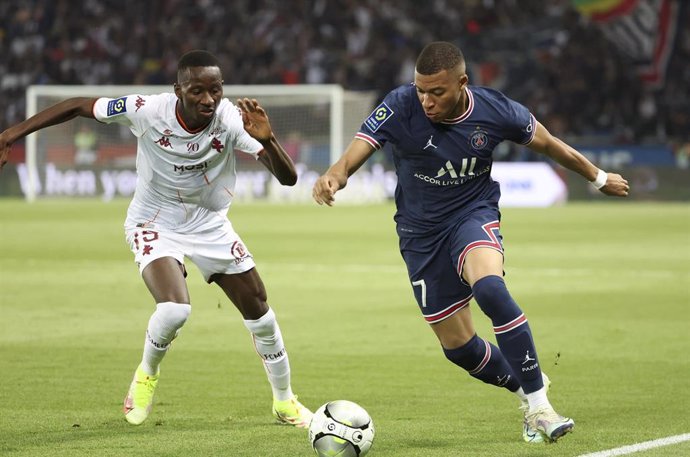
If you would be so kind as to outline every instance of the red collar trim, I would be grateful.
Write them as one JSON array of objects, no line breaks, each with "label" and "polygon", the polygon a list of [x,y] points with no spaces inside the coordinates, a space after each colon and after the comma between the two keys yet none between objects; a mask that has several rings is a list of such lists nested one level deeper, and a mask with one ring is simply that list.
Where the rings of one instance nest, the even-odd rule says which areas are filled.
[{"label": "red collar trim", "polygon": [[179,99],[176,103],[175,108],[175,112],[176,118],[179,124],[183,129],[189,133],[197,133],[203,130],[209,125],[211,121],[205,125],[202,126],[196,129],[191,129],[187,126],[182,117],[179,110]]}]

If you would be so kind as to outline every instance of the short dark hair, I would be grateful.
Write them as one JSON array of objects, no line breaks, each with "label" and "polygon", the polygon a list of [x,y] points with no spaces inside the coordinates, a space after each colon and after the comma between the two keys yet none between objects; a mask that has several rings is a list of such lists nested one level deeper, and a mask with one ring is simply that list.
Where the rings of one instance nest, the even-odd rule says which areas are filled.
[{"label": "short dark hair", "polygon": [[426,75],[432,75],[444,70],[450,70],[454,68],[458,65],[461,65],[463,73],[465,70],[465,61],[462,51],[456,46],[449,42],[440,41],[430,43],[423,48],[416,61],[415,69],[419,74]]},{"label": "short dark hair", "polygon": [[180,57],[177,68],[178,72],[191,67],[204,67],[213,66],[220,67],[219,60],[214,55],[207,51],[203,50],[193,50],[186,53]]}]

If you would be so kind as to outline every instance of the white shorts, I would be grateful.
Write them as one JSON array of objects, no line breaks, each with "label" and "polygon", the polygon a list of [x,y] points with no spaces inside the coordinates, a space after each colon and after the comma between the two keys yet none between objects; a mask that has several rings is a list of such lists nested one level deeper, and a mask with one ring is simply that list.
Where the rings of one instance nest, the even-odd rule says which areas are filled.
[{"label": "white shorts", "polygon": [[251,253],[247,250],[239,236],[229,223],[220,228],[208,231],[185,234],[170,231],[139,227],[126,231],[126,238],[141,273],[149,263],[159,258],[166,257],[173,257],[183,265],[185,257],[197,266],[206,281],[210,282],[209,278],[214,274],[238,274],[249,270],[255,266]]}]

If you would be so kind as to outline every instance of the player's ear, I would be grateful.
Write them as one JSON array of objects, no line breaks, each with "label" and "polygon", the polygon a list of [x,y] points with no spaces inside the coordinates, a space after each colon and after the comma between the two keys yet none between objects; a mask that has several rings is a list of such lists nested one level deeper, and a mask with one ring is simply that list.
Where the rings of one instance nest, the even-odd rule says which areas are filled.
[{"label": "player's ear", "polygon": [[181,99],[181,88],[177,82],[173,84],[174,92],[178,99]]},{"label": "player's ear", "polygon": [[465,73],[461,74],[458,81],[459,82],[459,86],[461,90],[465,88],[469,81],[468,75]]}]

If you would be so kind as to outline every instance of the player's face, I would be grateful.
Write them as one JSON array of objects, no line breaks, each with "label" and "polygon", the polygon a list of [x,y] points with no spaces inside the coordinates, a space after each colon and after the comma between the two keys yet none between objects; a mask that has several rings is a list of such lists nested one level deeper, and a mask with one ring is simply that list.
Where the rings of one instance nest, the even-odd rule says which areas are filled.
[{"label": "player's face", "polygon": [[207,67],[192,67],[178,73],[178,82],[174,85],[175,93],[180,101],[180,114],[189,128],[196,129],[209,123],[213,117],[216,109],[223,95],[223,79],[219,68],[214,66]]},{"label": "player's face", "polygon": [[447,119],[452,119],[462,115],[465,109],[465,102],[466,94],[464,89],[468,81],[467,75],[458,68],[456,69],[446,70],[430,75],[423,75],[415,72],[415,84],[418,97],[426,115],[433,122],[441,122]]}]

